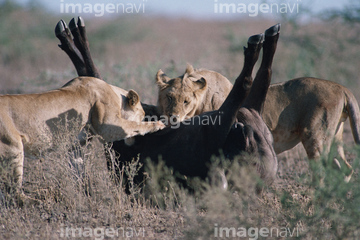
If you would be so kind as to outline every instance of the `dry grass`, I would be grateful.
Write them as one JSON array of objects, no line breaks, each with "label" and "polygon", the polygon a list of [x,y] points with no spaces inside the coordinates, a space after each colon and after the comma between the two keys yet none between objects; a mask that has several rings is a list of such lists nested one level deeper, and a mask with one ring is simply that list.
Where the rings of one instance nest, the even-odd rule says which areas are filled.
[{"label": "dry grass", "polygon": [[[269,228],[297,228],[302,239],[357,239],[360,234],[356,227],[360,221],[359,166],[359,149],[354,149],[351,133],[347,124],[344,136],[348,157],[357,170],[350,184],[344,184],[338,171],[333,171],[325,157],[316,167],[309,163],[303,149],[299,146],[279,156],[280,167],[278,181],[259,195],[255,193],[255,178],[247,170],[234,164],[224,163],[231,170],[228,177],[234,182],[232,191],[223,191],[204,182],[202,193],[191,194],[177,186],[168,170],[160,166],[153,166],[151,184],[144,194],[134,191],[128,196],[122,187],[114,183],[106,166],[103,146],[95,140],[82,147],[72,141],[73,135],[70,131],[58,142],[52,151],[42,153],[41,157],[25,159],[24,191],[28,196],[37,200],[36,204],[26,205],[21,208],[14,206],[12,196],[4,193],[0,196],[0,239],[62,239],[68,228],[93,229],[92,238],[100,238],[103,229],[118,229],[120,239],[129,236],[144,238],[131,230],[144,230],[145,239],[211,239],[220,233],[220,227]],[[171,77],[179,75],[184,71],[186,62],[192,63],[196,67],[204,67],[218,71],[233,80],[238,73],[243,62],[241,48],[249,35],[258,33],[277,22],[270,20],[223,22],[193,21],[182,19],[173,20],[157,18],[123,18],[114,20],[86,20],[93,57],[103,76],[109,83],[128,89],[135,89],[145,102],[155,104],[157,91],[154,81],[155,74],[160,67]],[[37,92],[60,87],[76,74],[67,56],[57,47],[58,41],[52,33],[58,19],[47,16],[45,21],[37,13],[16,9],[0,15],[0,51],[1,93],[20,93]],[[347,26],[337,22],[318,22],[296,27],[286,22],[282,22],[282,33],[274,63],[273,81],[278,82],[301,76],[312,76],[333,80],[350,88],[359,100],[360,47],[357,43],[358,26]],[[317,180],[311,176],[321,170],[327,172],[324,187],[319,187]],[[68,149],[82,149],[76,154]],[[80,156],[83,163],[74,161]],[[159,183],[159,179],[167,180]]]}]

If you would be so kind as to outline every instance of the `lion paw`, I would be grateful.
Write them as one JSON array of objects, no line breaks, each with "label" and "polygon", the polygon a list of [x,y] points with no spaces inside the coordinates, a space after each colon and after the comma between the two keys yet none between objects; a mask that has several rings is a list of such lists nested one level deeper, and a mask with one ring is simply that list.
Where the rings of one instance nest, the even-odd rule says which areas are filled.
[{"label": "lion paw", "polygon": [[166,127],[166,126],[163,122],[159,121],[158,121],[154,123],[154,128],[153,132],[160,130]]}]

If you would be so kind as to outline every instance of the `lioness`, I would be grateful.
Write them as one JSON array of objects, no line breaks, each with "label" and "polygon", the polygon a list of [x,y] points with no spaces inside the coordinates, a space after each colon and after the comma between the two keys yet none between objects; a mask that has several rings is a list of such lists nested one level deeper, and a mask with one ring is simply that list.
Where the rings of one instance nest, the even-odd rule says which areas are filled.
[{"label": "lioness", "polygon": [[[129,92],[114,86],[108,84],[102,80],[91,77],[79,77],[70,81],[59,89],[38,94],[8,95],[0,96],[0,157],[1,161],[7,161],[13,170],[14,179],[18,190],[22,185],[24,154],[36,154],[41,149],[49,148],[55,136],[61,133],[61,125],[65,125],[71,120],[75,120],[79,122],[78,126],[79,131],[86,125],[88,125],[92,133],[100,135],[106,142],[124,139],[137,135],[143,135],[149,132],[153,132],[163,128],[165,126],[160,122],[140,122],[144,117],[144,112],[140,103],[139,97],[135,91],[131,90]],[[74,123],[73,127],[77,127]]]},{"label": "lioness", "polygon": [[[349,181],[353,171],[345,156],[342,144],[342,138],[344,121],[349,117],[355,143],[360,144],[360,117],[358,104],[354,96],[348,89],[341,85],[330,81],[313,78],[300,78],[281,83],[271,85],[267,94],[262,117],[274,136],[274,149],[277,154],[292,148],[301,141],[310,159],[318,158],[324,149],[328,151],[333,140],[338,142],[338,153],[350,171],[344,180]],[[181,121],[203,112],[218,109],[230,91],[231,85],[230,81],[218,73],[204,69],[195,69],[189,64],[184,75],[170,80],[160,69],[155,77],[159,89],[158,98],[158,112],[172,118],[172,122]],[[336,162],[340,168],[340,163]]]}]

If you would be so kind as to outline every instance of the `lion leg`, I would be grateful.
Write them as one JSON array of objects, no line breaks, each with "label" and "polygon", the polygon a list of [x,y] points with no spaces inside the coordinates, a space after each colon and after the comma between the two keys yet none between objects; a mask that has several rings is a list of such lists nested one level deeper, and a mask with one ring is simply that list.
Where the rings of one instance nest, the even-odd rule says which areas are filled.
[{"label": "lion leg", "polygon": [[133,137],[137,135],[146,135],[144,134],[158,131],[166,126],[160,121],[154,122],[139,122],[131,121],[121,118],[119,114],[117,116],[114,110],[107,111],[106,107],[101,101],[96,102],[92,111],[91,118],[91,123],[93,132],[99,135],[107,142],[111,142]]},{"label": "lion leg", "polygon": [[[107,142],[120,141],[118,140],[127,139],[139,135],[143,135],[163,129],[166,126],[162,122],[158,121],[159,122],[137,122],[119,118],[116,124],[103,124],[99,125],[95,131]],[[131,144],[130,141],[126,143]]]},{"label": "lion leg", "polygon": [[[334,163],[341,169],[345,165],[348,170],[345,179],[346,182],[350,181],[351,177],[353,173],[353,170],[351,166],[347,161],[344,153],[342,136],[343,132],[343,122],[338,127],[336,132],[326,133],[325,130],[319,131],[308,131],[308,134],[304,134],[301,138],[302,143],[305,149],[310,160],[318,160],[323,152],[328,153],[330,152],[330,149],[333,139],[337,145],[337,153],[341,159],[341,161],[334,157]],[[317,133],[314,135],[310,132]]]},{"label": "lion leg", "polygon": [[[312,133],[315,132],[311,129],[313,128],[306,128],[302,133],[300,137],[303,145],[307,154],[309,160],[312,161],[319,161],[320,159],[321,154],[323,151],[324,142],[323,141],[324,137],[320,134],[318,133],[321,131],[316,131],[317,135],[316,136]],[[320,186],[324,186],[324,183],[325,173],[324,169],[321,165],[320,167],[316,169],[316,173],[314,170],[312,176],[312,181],[314,182],[318,182]]]},{"label": "lion leg", "polygon": [[22,141],[20,135],[14,139],[6,139],[9,141],[5,143],[2,142],[0,147],[1,151],[1,155],[0,159],[2,160],[4,169],[10,170],[10,172],[6,172],[6,170],[0,175],[5,175],[9,174],[10,179],[6,179],[7,181],[6,185],[8,186],[8,190],[12,190],[16,193],[21,193],[21,189],[23,178],[23,174],[24,154]]},{"label": "lion leg", "polygon": [[24,154],[22,150],[20,150],[17,155],[14,159],[13,161],[14,167],[13,165],[14,173],[14,177],[17,191],[18,190],[20,190],[22,185],[23,177],[23,172],[24,158]]},{"label": "lion leg", "polygon": [[316,132],[319,134],[316,136],[315,136],[311,133],[314,131],[310,130],[304,130],[300,137],[302,143],[304,147],[306,152],[309,159],[319,159],[321,154],[323,150],[323,139],[322,134],[320,137],[319,132],[320,131]]},{"label": "lion leg", "polygon": [[345,154],[343,146],[343,130],[344,122],[341,122],[335,135],[335,139],[337,146],[337,152],[340,157],[342,161],[343,162],[339,162],[336,158],[334,160],[338,166],[340,168],[344,165],[340,163],[344,163],[348,170],[347,171],[345,177],[345,182],[349,182],[351,178],[354,171],[353,171],[352,167],[348,162],[345,156]]}]

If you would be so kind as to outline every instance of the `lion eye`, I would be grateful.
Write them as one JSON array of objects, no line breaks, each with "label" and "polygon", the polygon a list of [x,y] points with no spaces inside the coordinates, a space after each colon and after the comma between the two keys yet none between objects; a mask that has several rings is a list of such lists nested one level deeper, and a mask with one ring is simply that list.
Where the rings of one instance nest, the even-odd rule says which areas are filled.
[{"label": "lion eye", "polygon": [[188,105],[186,104],[189,104],[189,101],[185,100],[184,103],[184,104]]},{"label": "lion eye", "polygon": [[167,96],[169,102],[173,101],[172,100],[172,97],[171,96]]}]

